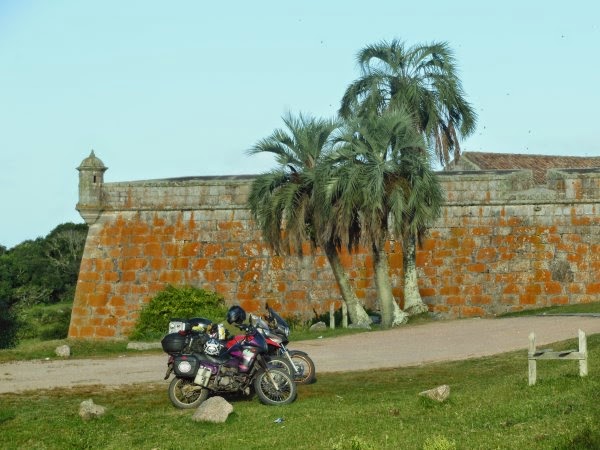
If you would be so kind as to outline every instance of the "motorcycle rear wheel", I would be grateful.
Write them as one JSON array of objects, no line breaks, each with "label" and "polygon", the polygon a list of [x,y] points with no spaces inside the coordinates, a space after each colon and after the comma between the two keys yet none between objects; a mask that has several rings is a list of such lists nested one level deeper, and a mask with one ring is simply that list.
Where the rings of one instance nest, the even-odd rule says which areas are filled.
[{"label": "motorcycle rear wheel", "polygon": [[289,355],[295,367],[294,374],[294,381],[299,384],[310,384],[316,381],[316,371],[314,363],[310,357],[304,352],[295,350],[291,350]]},{"label": "motorcycle rear wheel", "polygon": [[168,391],[169,399],[174,406],[180,409],[189,409],[197,407],[208,398],[209,394],[208,389],[199,386],[193,383],[193,380],[181,378],[175,377],[169,385]]},{"label": "motorcycle rear wheel", "polygon": [[255,376],[253,384],[257,395],[263,404],[275,406],[289,404],[293,402],[297,396],[297,387],[290,375],[279,369],[270,369],[267,371],[260,369]]}]

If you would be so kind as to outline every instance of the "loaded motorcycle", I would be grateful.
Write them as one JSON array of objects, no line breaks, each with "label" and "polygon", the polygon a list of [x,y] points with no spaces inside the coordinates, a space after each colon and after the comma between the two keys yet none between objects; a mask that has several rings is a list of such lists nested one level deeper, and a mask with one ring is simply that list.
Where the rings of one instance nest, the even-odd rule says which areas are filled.
[{"label": "loaded motorcycle", "polygon": [[206,319],[184,321],[181,329],[164,337],[161,342],[164,351],[169,354],[168,367],[165,380],[174,372],[175,377],[171,382],[168,389],[169,398],[173,405],[182,409],[197,407],[212,394],[242,393],[248,395],[254,390],[262,403],[269,405],[282,405],[291,403],[296,399],[297,393],[296,385],[289,374],[268,362],[267,358],[268,346],[265,338],[254,326],[242,324],[247,314],[238,306],[232,306],[227,313],[227,321],[245,332],[244,337],[225,350],[222,342],[204,332],[206,328],[211,327],[210,321],[201,322]]},{"label": "loaded motorcycle", "polygon": [[[259,332],[265,336],[269,349],[269,355],[275,358],[280,357],[289,362],[294,372],[294,381],[299,384],[309,384],[315,381],[316,377],[316,372],[314,363],[307,353],[297,350],[290,350],[286,347],[289,341],[290,328],[286,321],[280,316],[267,304],[266,308],[268,312],[263,318],[250,314],[250,323],[257,328]],[[226,344],[231,346],[244,336],[236,336]]]}]

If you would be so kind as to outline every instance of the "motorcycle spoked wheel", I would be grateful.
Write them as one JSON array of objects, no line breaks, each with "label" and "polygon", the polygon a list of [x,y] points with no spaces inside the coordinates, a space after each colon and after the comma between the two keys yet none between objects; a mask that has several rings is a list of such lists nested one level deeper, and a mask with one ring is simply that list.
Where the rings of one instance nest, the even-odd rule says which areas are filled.
[{"label": "motorcycle spoked wheel", "polygon": [[294,369],[288,359],[283,357],[277,356],[270,356],[267,363],[270,368],[276,368],[281,370],[285,372],[290,376],[294,373]]},{"label": "motorcycle spoked wheel", "polygon": [[314,363],[310,357],[304,352],[291,350],[289,354],[295,367],[294,374],[294,381],[299,384],[310,384],[316,381],[316,371]]},{"label": "motorcycle spoked wheel", "polygon": [[193,383],[193,381],[189,379],[179,378],[175,377],[169,385],[168,391],[169,399],[174,406],[180,409],[189,409],[197,407],[208,398],[209,394],[208,389],[199,386]]},{"label": "motorcycle spoked wheel", "polygon": [[255,376],[253,385],[256,393],[260,400],[263,404],[275,406],[289,404],[295,400],[297,395],[297,387],[290,375],[279,369],[269,369],[267,373],[264,369],[260,369]]}]

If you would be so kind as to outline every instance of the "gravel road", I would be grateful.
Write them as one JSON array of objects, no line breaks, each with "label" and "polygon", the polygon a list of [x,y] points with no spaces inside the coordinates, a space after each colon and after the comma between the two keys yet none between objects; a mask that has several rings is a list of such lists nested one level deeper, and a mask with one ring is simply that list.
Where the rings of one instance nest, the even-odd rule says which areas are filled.
[{"label": "gravel road", "polygon": [[[292,342],[290,348],[306,351],[315,362],[317,373],[366,370],[376,368],[390,368],[422,365],[435,362],[467,359],[522,349],[527,350],[529,332],[535,332],[538,347],[554,342],[577,338],[579,328],[588,335],[600,333],[600,316],[538,316],[496,319],[469,319],[442,321],[341,337]],[[166,354],[137,356],[129,354],[125,356],[106,359],[59,359],[4,363],[0,365],[0,394],[42,389],[64,388],[91,385],[114,386],[137,383],[168,384],[163,379],[166,369]],[[527,369],[526,353],[523,354],[524,374]]]}]

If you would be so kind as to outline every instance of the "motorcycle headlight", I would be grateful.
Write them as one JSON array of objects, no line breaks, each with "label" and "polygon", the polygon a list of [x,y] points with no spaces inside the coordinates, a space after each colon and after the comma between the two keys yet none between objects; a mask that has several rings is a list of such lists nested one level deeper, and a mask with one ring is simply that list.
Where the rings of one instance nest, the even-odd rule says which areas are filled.
[{"label": "motorcycle headlight", "polygon": [[286,338],[289,337],[290,331],[290,330],[289,326],[284,326],[281,324],[279,324],[278,327],[278,331],[283,334]]},{"label": "motorcycle headlight", "polygon": [[182,361],[178,363],[178,370],[182,373],[187,373],[191,372],[192,368],[191,364],[187,361]]}]

